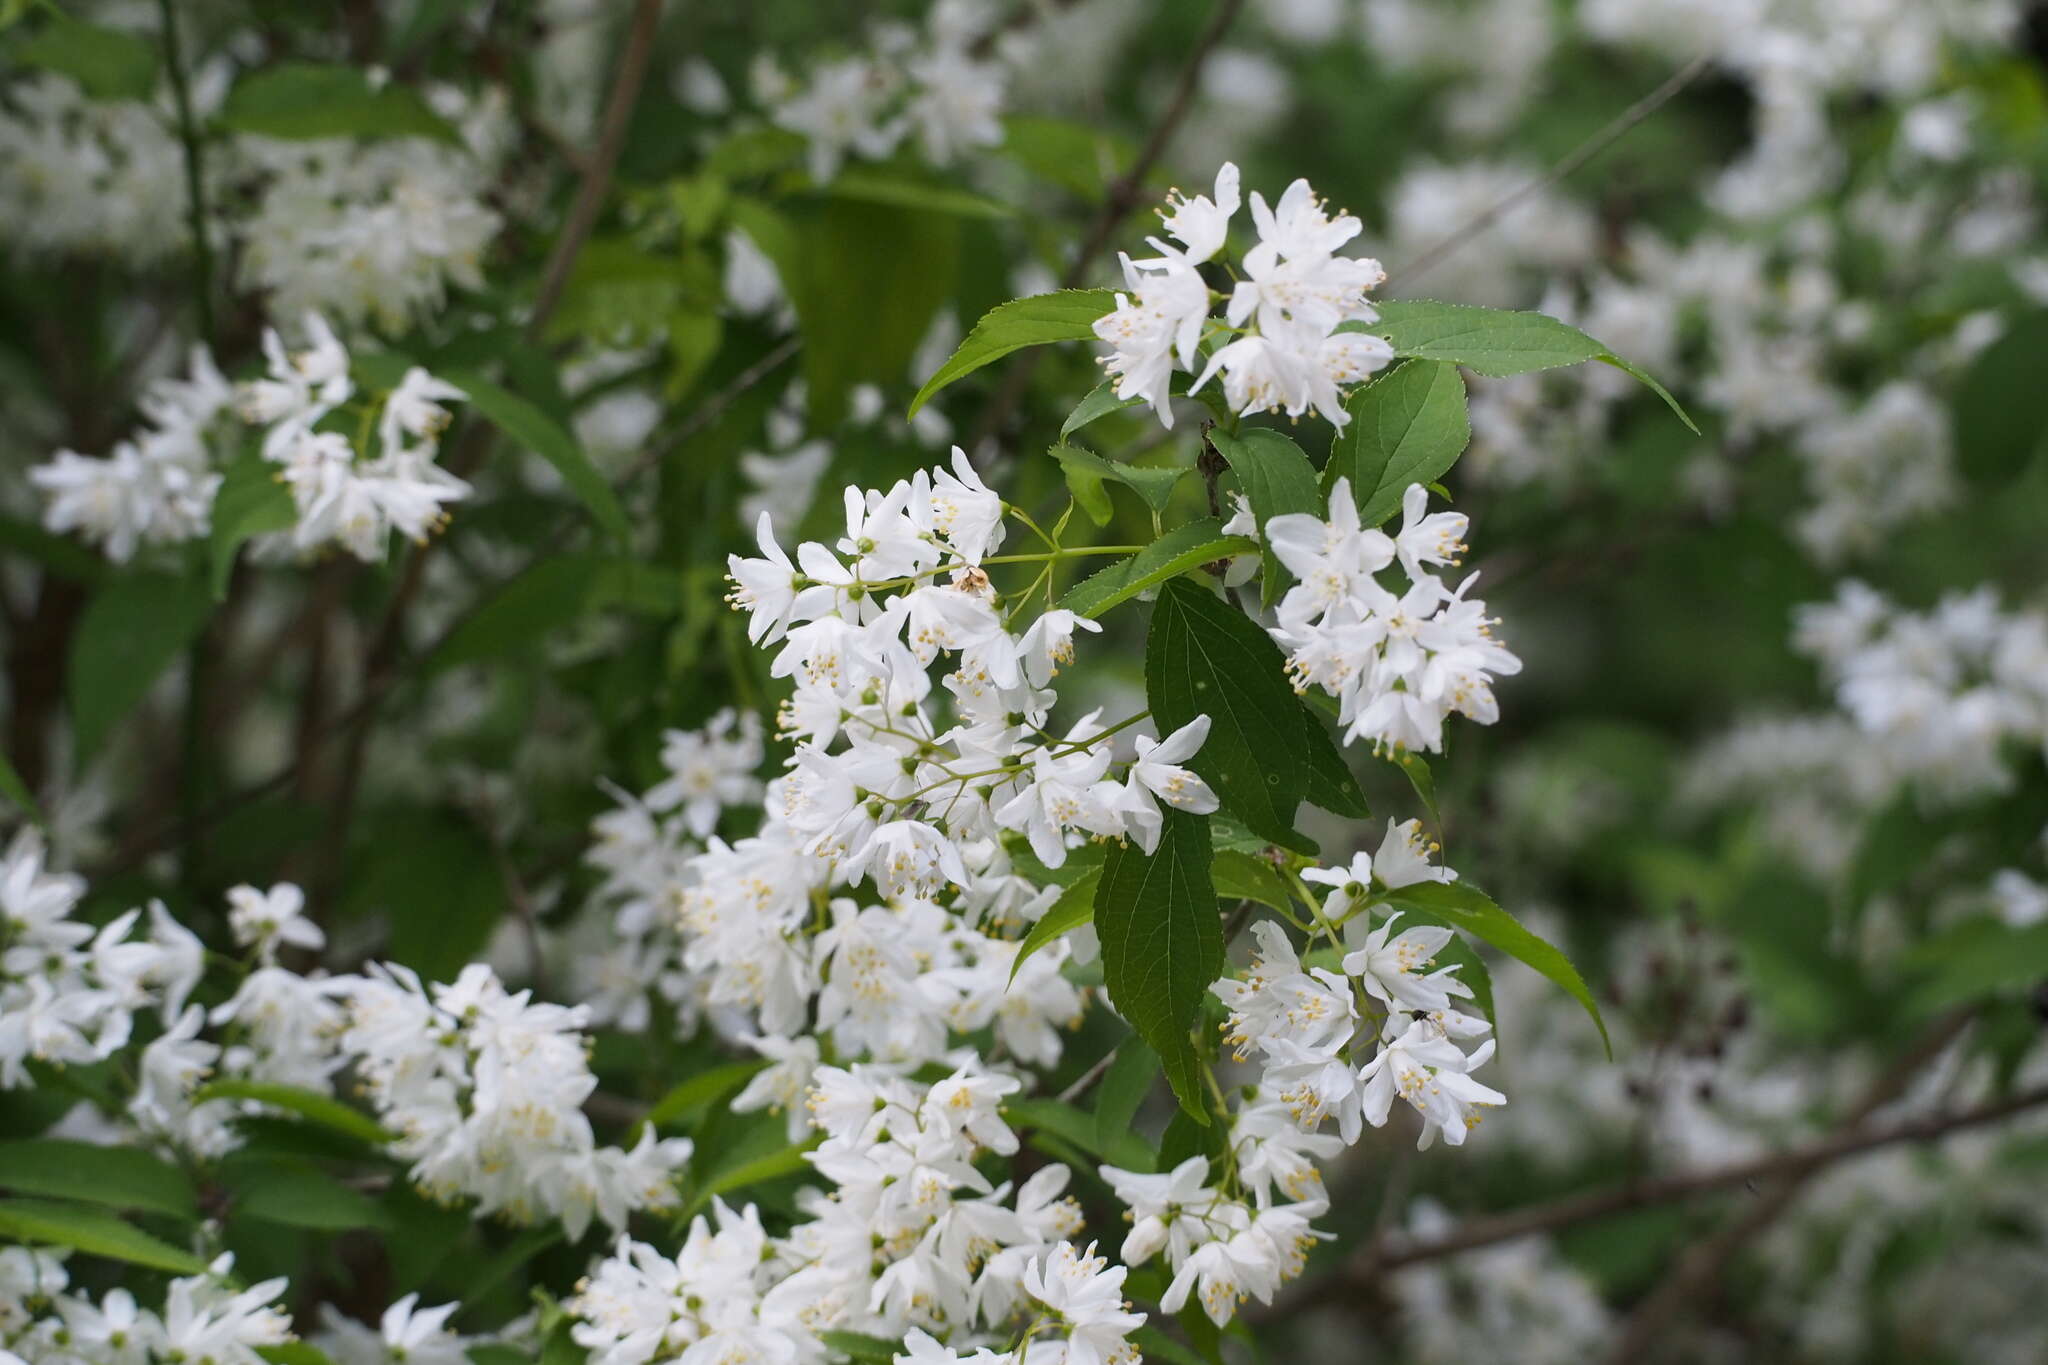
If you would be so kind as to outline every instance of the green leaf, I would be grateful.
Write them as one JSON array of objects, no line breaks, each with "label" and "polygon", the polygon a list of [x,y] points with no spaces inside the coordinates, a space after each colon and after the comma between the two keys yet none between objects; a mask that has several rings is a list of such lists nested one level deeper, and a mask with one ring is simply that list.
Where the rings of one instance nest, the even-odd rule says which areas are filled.
[{"label": "green leaf", "polygon": [[537,453],[557,470],[571,490],[584,502],[600,525],[621,543],[630,539],[630,526],[614,492],[572,434],[529,401],[470,371],[450,371],[439,376],[464,391],[471,406],[515,442]]},{"label": "green leaf", "polygon": [[1164,584],[1154,610],[1145,653],[1146,699],[1162,737],[1206,714],[1212,723],[1203,745],[1186,764],[1209,784],[1225,808],[1264,840],[1303,852],[1314,852],[1314,845],[1294,829],[1294,817],[1308,786],[1306,735],[1299,718],[1299,704],[1286,677],[1282,653],[1260,626],[1201,586],[1179,579]]},{"label": "green leaf", "polygon": [[225,1163],[222,1183],[233,1191],[232,1216],[289,1226],[330,1232],[356,1228],[386,1228],[391,1219],[378,1204],[359,1191],[352,1190],[310,1163],[289,1159],[261,1158]]},{"label": "green leaf", "polygon": [[830,198],[781,213],[755,200],[740,197],[733,204],[733,218],[773,262],[800,322],[809,427],[815,433],[829,431],[842,420],[847,394],[855,384],[872,383],[890,390],[899,386],[934,317],[952,296],[961,248],[962,223],[954,216],[850,198]]},{"label": "green leaf", "polygon": [[721,1102],[738,1091],[755,1075],[768,1065],[767,1059],[754,1059],[716,1067],[687,1078],[669,1090],[632,1129],[625,1145],[631,1147],[637,1140],[644,1126],[660,1127],[679,1124],[696,1113]]},{"label": "green leaf", "polygon": [[1369,805],[1353,771],[1322,719],[1305,701],[1298,706],[1304,727],[1308,776],[1307,799],[1320,808],[1349,819],[1366,819],[1371,815]]},{"label": "green leaf", "polygon": [[1268,607],[1279,597],[1284,581],[1283,567],[1263,535],[1263,529],[1271,517],[1297,513],[1321,514],[1324,504],[1314,467],[1299,445],[1281,433],[1268,428],[1252,428],[1235,436],[1219,427],[1209,431],[1208,438],[1218,454],[1228,463],[1262,533],[1262,600]]},{"label": "green leaf", "polygon": [[1212,855],[1206,818],[1168,807],[1163,810],[1164,823],[1155,853],[1148,856],[1133,844],[1111,846],[1096,896],[1095,926],[1101,942],[1105,984],[1115,1008],[1157,1054],[1184,1111],[1204,1125],[1210,1121],[1202,1065],[1189,1036],[1211,984],[1224,970],[1224,946],[1216,897],[1210,877]]},{"label": "green leaf", "polygon": [[464,965],[483,952],[493,932],[509,917],[510,908],[501,858],[490,842],[470,821],[444,811],[403,810],[380,822],[373,841],[383,855],[360,866],[343,903],[350,914],[381,915],[390,923],[389,958],[412,968],[428,981],[452,981]]},{"label": "green leaf", "polygon": [[2048,920],[2016,929],[1988,916],[1968,920],[1915,947],[1907,954],[1907,967],[1923,977],[1906,996],[1910,1010],[1922,1015],[1963,1003],[2026,990],[2048,977]]},{"label": "green leaf", "polygon": [[950,186],[908,179],[881,171],[849,167],[841,170],[821,191],[829,196],[972,218],[999,220],[1015,216],[1010,207],[995,200]]},{"label": "green leaf", "polygon": [[255,1347],[256,1353],[270,1365],[332,1365],[331,1358],[323,1351],[303,1341],[294,1340],[274,1345]]},{"label": "green leaf", "polygon": [[1442,827],[1431,769],[1426,759],[1419,754],[1407,751],[1387,751],[1388,759],[1402,770],[1423,806],[1431,824],[1441,833]]},{"label": "green leaf", "polygon": [[1191,467],[1144,467],[1110,461],[1082,447],[1062,444],[1050,448],[1049,453],[1065,470],[1069,488],[1100,525],[1107,521],[1107,516],[1097,517],[1083,491],[1083,484],[1092,484],[1094,494],[1099,495],[1103,481],[1114,481],[1132,489],[1153,513],[1164,513],[1178,484],[1192,471]]},{"label": "green leaf", "polygon": [[1156,1170],[1169,1171],[1193,1155],[1204,1155],[1210,1159],[1212,1173],[1224,1154],[1226,1138],[1220,1126],[1201,1122],[1184,1110],[1176,1110],[1161,1138]]},{"label": "green leaf", "polygon": [[1212,518],[1204,518],[1178,526],[1134,556],[1117,561],[1075,585],[1061,600],[1060,606],[1091,619],[1154,586],[1215,561],[1259,550],[1257,543],[1244,537],[1220,535],[1220,523]]},{"label": "green leaf", "polygon": [[822,1139],[822,1134],[815,1134],[803,1142],[791,1145],[761,1157],[745,1161],[715,1174],[693,1193],[681,1216],[684,1222],[709,1205],[713,1198],[733,1190],[810,1171],[812,1167],[805,1157]]},{"label": "green leaf", "polygon": [[1131,1340],[1140,1348],[1144,1359],[1156,1358],[1172,1365],[1211,1365],[1208,1361],[1187,1346],[1169,1337],[1162,1331],[1148,1324],[1140,1327],[1132,1333]]},{"label": "green leaf", "polygon": [[1105,1155],[1133,1136],[1133,1123],[1160,1070],[1159,1057],[1136,1036],[1128,1036],[1120,1043],[1114,1060],[1097,1087],[1098,1096],[1094,1120],[1095,1149]]},{"label": "green leaf", "polygon": [[540,560],[499,589],[456,626],[425,664],[429,674],[487,659],[533,651],[553,632],[574,624],[588,613],[605,562],[597,555],[571,554]]},{"label": "green leaf", "polygon": [[212,1099],[246,1099],[288,1111],[312,1122],[372,1145],[379,1145],[394,1140],[396,1135],[385,1130],[367,1115],[327,1096],[300,1087],[232,1078],[209,1082],[193,1095],[194,1105]]},{"label": "green leaf", "polygon": [[841,1330],[829,1330],[818,1333],[818,1339],[827,1349],[844,1355],[855,1361],[870,1362],[874,1365],[890,1365],[904,1350],[903,1343],[856,1332]]},{"label": "green leaf", "polygon": [[138,35],[86,23],[52,8],[47,20],[36,33],[12,50],[15,58],[23,64],[43,68],[72,78],[92,99],[150,101],[156,90],[158,58],[155,46]]},{"label": "green leaf", "polygon": [[1411,484],[1430,482],[1442,476],[1462,454],[1470,438],[1465,383],[1454,364],[1430,361],[1410,361],[1397,366],[1352,393],[1345,404],[1350,421],[1336,434],[1324,473],[1325,485],[1347,477],[1364,526],[1378,526],[1400,510],[1404,493]]},{"label": "green leaf", "polygon": [[1101,867],[1091,867],[1080,877],[1065,887],[1060,895],[1033,926],[1021,945],[1014,959],[1009,981],[1013,982],[1024,961],[1047,944],[1093,919],[1095,893],[1102,874]]},{"label": "green leaf", "polygon": [[1277,910],[1292,912],[1294,902],[1286,882],[1274,865],[1258,855],[1226,849],[1216,852],[1211,870],[1216,893],[1221,900],[1250,900]]},{"label": "green leaf", "polygon": [[1129,140],[1103,131],[1101,123],[1014,114],[1004,119],[1005,138],[998,151],[1038,176],[1065,189],[1087,203],[1099,203],[1125,167],[1129,165],[1135,150]]},{"label": "green leaf", "polygon": [[1574,967],[1561,951],[1530,931],[1475,887],[1463,882],[1443,884],[1430,882],[1401,888],[1387,893],[1388,904],[1421,911],[1474,936],[1526,964],[1559,986],[1585,1009],[1599,1031],[1610,1060],[1613,1049],[1598,1004]]},{"label": "green leaf", "polygon": [[140,1148],[110,1147],[63,1139],[41,1138],[0,1143],[0,1187],[26,1194],[58,1196],[123,1209],[141,1210],[188,1220],[198,1217],[191,1182],[179,1168]]},{"label": "green leaf", "polygon": [[0,1240],[65,1247],[87,1254],[181,1275],[199,1274],[206,1268],[203,1260],[155,1237],[105,1211],[85,1205],[38,1199],[0,1199]]},{"label": "green leaf", "polygon": [[212,506],[209,542],[211,591],[216,602],[225,598],[237,554],[243,543],[256,536],[290,528],[296,522],[296,509],[290,491],[282,484],[279,467],[252,451],[235,460],[227,469]]},{"label": "green leaf", "polygon": [[987,312],[976,324],[950,358],[929,379],[914,398],[909,411],[912,416],[936,393],[960,378],[1022,348],[1055,342],[1094,339],[1093,323],[1115,307],[1114,292],[1106,289],[1066,290],[1008,301]]},{"label": "green leaf", "polygon": [[43,819],[34,797],[16,768],[4,753],[0,753],[0,796],[11,802],[34,823],[41,824]]},{"label": "green leaf", "polygon": [[1143,398],[1120,399],[1115,395],[1116,380],[1105,380],[1090,391],[1063,421],[1059,434],[1062,442],[1074,433],[1110,413],[1143,403]]},{"label": "green leaf", "polygon": [[230,131],[288,140],[358,137],[366,138],[423,137],[458,147],[464,146],[458,130],[431,109],[415,90],[398,84],[374,85],[366,72],[357,66],[285,62],[247,74],[232,88],[218,115],[219,124]]},{"label": "green leaf", "polygon": [[0,548],[19,553],[33,560],[51,574],[87,585],[96,584],[108,575],[108,563],[97,554],[72,540],[52,534],[33,522],[0,515]]},{"label": "green leaf", "polygon": [[2048,430],[2048,385],[2040,384],[2041,358],[2048,345],[2048,312],[2036,312],[2016,320],[2003,335],[1974,358],[1958,386],[1952,409],[1956,455],[1963,472],[1974,482],[2001,483],[2017,476],[2041,447]]},{"label": "green leaf", "polygon": [[114,577],[91,598],[71,643],[69,674],[70,706],[80,756],[93,755],[109,732],[145,697],[162,673],[201,633],[214,604],[206,584],[195,580],[143,573]]},{"label": "green leaf", "polygon": [[1691,431],[1699,430],[1687,413],[1661,384],[1590,336],[1547,315],[1531,311],[1509,311],[1422,300],[1390,300],[1378,305],[1380,321],[1356,328],[1387,338],[1398,356],[1447,361],[1493,378],[1593,361],[1605,362],[1631,375],[1656,393]]},{"label": "green leaf", "polygon": [[1046,1098],[1029,1098],[1003,1105],[1003,1118],[1013,1127],[1027,1128],[1041,1134],[1049,1134],[1084,1157],[1092,1157],[1126,1169],[1145,1171],[1151,1163],[1151,1155],[1143,1138],[1133,1132],[1125,1131],[1104,1142],[1099,1142],[1100,1126],[1096,1117],[1068,1103]]}]

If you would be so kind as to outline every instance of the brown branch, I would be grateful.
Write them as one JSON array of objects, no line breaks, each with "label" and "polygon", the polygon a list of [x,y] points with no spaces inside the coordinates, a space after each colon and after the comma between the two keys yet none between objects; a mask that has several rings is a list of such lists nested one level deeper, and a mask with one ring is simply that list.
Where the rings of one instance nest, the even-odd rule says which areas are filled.
[{"label": "brown branch", "polygon": [[[1900,1096],[1928,1064],[1968,1028],[1975,1010],[1962,1008],[1946,1016],[1882,1074],[1846,1116],[1836,1137],[1780,1163],[1770,1174],[1756,1201],[1727,1221],[1708,1238],[1691,1246],[1656,1288],[1636,1306],[1617,1331],[1605,1359],[1623,1365],[1642,1358],[1650,1342],[1658,1338],[1711,1288],[1744,1245],[1789,1210],[1812,1178],[1836,1155],[1834,1149],[1862,1150],[1860,1129],[1871,1115]],[[2012,1110],[1994,1104],[1999,1116]],[[1911,1132],[1916,1126],[1910,1122],[1902,1127]]]},{"label": "brown branch", "polygon": [[[1203,67],[1242,7],[1243,0],[1219,0],[1183,66],[1169,101],[1128,171],[1111,185],[1086,237],[1060,279],[1060,288],[1075,288],[1085,281],[1096,257],[1105,248],[1127,216],[1147,199],[1143,186],[1191,109]],[[966,445],[971,456],[1006,425],[1009,415],[1022,398],[1044,348],[1031,348],[1012,362],[999,389]]]},{"label": "brown branch", "polygon": [[602,118],[597,146],[584,169],[578,193],[546,266],[527,329],[528,339],[537,339],[556,306],[583,245],[600,216],[647,69],[663,0],[637,0]]},{"label": "brown branch", "polygon": [[1923,1116],[1886,1127],[1850,1129],[1791,1150],[1705,1171],[1675,1175],[1573,1196],[1494,1217],[1469,1221],[1437,1239],[1379,1245],[1362,1249],[1338,1273],[1316,1283],[1297,1303],[1337,1301],[1375,1282],[1387,1272],[1641,1208],[1680,1201],[1776,1179],[1795,1172],[1808,1176],[1829,1164],[1887,1146],[1936,1139],[1953,1132],[1994,1123],[2048,1104],[2048,1087],[2039,1087],[1963,1111]]},{"label": "brown branch", "polygon": [[1392,274],[1405,284],[1426,273],[1482,233],[1518,204],[1569,177],[1668,103],[1707,71],[1714,60],[1709,54],[1696,57],[1561,158],[1547,173],[1517,188],[1464,225],[1423,250],[1417,257],[1399,266]]},{"label": "brown branch", "polygon": [[[572,269],[602,210],[630,121],[643,86],[663,0],[638,0],[618,60],[595,151],[585,167],[568,217],[546,264],[526,330],[529,340],[538,340],[559,303]],[[405,618],[423,583],[425,566],[436,542],[427,541],[411,554],[381,618],[364,659],[362,697],[368,708],[362,722],[373,720],[376,706],[387,693],[402,650]],[[372,725],[358,722],[349,728],[327,830],[323,898],[338,884]],[[493,428],[472,419],[447,467],[459,477],[467,477],[488,456]]]}]

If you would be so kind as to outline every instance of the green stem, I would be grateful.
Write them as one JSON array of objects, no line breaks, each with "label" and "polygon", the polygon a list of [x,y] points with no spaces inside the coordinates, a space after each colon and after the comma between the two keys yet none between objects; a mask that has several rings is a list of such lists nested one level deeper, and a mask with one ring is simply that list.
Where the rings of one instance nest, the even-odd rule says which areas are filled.
[{"label": "green stem", "polygon": [[200,316],[201,332],[210,346],[216,341],[212,294],[213,254],[207,231],[204,198],[204,150],[181,57],[176,0],[158,0],[162,18],[167,74],[170,82],[182,146],[188,202],[188,214],[195,256],[194,288]]}]

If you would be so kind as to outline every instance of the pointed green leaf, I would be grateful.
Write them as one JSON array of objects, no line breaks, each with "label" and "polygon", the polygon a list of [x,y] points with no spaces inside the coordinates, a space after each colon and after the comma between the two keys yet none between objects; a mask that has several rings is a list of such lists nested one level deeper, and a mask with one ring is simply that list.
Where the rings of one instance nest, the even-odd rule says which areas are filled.
[{"label": "pointed green leaf", "polygon": [[44,1199],[0,1199],[0,1240],[72,1248],[78,1252],[181,1275],[202,1273],[206,1263],[198,1257],[157,1238],[99,1208]]},{"label": "pointed green leaf", "polygon": [[156,93],[158,58],[156,49],[148,40],[136,34],[88,23],[64,14],[53,5],[39,30],[13,48],[12,56],[22,64],[57,72],[74,80],[91,99],[149,101]]},{"label": "pointed green leaf", "polygon": [[63,1139],[45,1138],[0,1143],[0,1187],[26,1194],[56,1196],[104,1205],[112,1208],[141,1210],[188,1220],[196,1218],[197,1210],[190,1180],[180,1169],[150,1152],[138,1148],[105,1146]]},{"label": "pointed green leaf", "polygon": [[232,1078],[226,1078],[208,1083],[192,1096],[194,1105],[212,1099],[247,1099],[288,1111],[317,1124],[373,1145],[380,1145],[396,1138],[367,1115],[332,1098],[300,1087]]},{"label": "pointed green leaf", "polygon": [[537,453],[556,469],[572,492],[585,503],[598,523],[618,541],[630,539],[630,526],[613,490],[572,434],[531,402],[474,372],[455,370],[438,376],[464,391],[470,405],[514,442]]},{"label": "pointed green leaf", "polygon": [[1094,339],[1093,323],[1115,307],[1114,292],[1106,289],[1066,290],[1004,302],[983,315],[953,354],[918,392],[909,410],[913,417],[932,396],[958,379],[1024,347],[1063,341]]},{"label": "pointed green leaf", "polygon": [[1294,901],[1286,882],[1274,865],[1261,856],[1234,850],[1225,849],[1217,851],[1211,871],[1217,895],[1221,901],[1249,900],[1277,910],[1292,912]]},{"label": "pointed green leaf", "polygon": [[1593,338],[1561,321],[1537,312],[1501,310],[1423,300],[1390,300],[1378,305],[1379,322],[1356,327],[1388,339],[1398,356],[1447,361],[1493,378],[1593,361],[1608,363],[1642,382],[1661,398],[1688,428],[1699,433],[1691,418],[1661,384]]},{"label": "pointed green leaf", "polygon": [[[1209,433],[1209,441],[1230,466],[1262,532],[1270,517],[1298,513],[1321,514],[1324,505],[1315,469],[1299,446],[1280,432],[1265,428],[1254,428],[1235,435],[1218,428]],[[1283,568],[1262,534],[1262,601],[1268,607],[1278,598],[1286,580]]]},{"label": "pointed green leaf", "polygon": [[458,131],[410,87],[395,83],[374,84],[365,70],[351,65],[285,62],[253,72],[236,83],[216,117],[228,131],[282,139],[422,137],[459,147],[464,145]]},{"label": "pointed green leaf", "polygon": [[1209,872],[1212,856],[1206,819],[1167,807],[1158,846],[1150,857],[1132,844],[1111,846],[1095,899],[1095,925],[1102,947],[1105,985],[1116,1008],[1158,1056],[1183,1109],[1202,1124],[1210,1122],[1201,1062],[1189,1036],[1210,986],[1224,968],[1224,946],[1216,898]]},{"label": "pointed green leaf", "polygon": [[1187,765],[1210,785],[1226,810],[1267,841],[1303,852],[1314,852],[1314,845],[1293,828],[1296,811],[1308,788],[1308,754],[1299,705],[1285,674],[1284,657],[1262,628],[1209,591],[1189,581],[1175,579],[1161,589],[1147,640],[1145,666],[1147,698],[1158,732],[1164,736],[1203,715],[1210,717],[1210,733]]},{"label": "pointed green leaf", "polygon": [[1115,396],[1116,380],[1105,380],[1090,391],[1063,421],[1059,434],[1062,442],[1077,431],[1109,413],[1134,406],[1145,400],[1138,398],[1122,399]]},{"label": "pointed green leaf", "polygon": [[1335,436],[1323,479],[1327,488],[1339,477],[1348,478],[1363,525],[1378,526],[1399,511],[1404,493],[1411,484],[1433,482],[1449,470],[1465,449],[1470,434],[1464,381],[1453,364],[1419,360],[1402,363],[1352,392],[1345,406],[1350,420]]},{"label": "pointed green leaf", "polygon": [[1304,701],[1299,707],[1304,728],[1308,778],[1307,799],[1319,808],[1349,819],[1364,819],[1370,816],[1369,804],[1344,754],[1315,710]]},{"label": "pointed green leaf", "polygon": [[1091,619],[1163,582],[1216,561],[1259,550],[1257,543],[1247,538],[1220,535],[1220,522],[1206,517],[1175,528],[1136,555],[1115,562],[1074,586],[1061,600],[1060,606]]},{"label": "pointed green leaf", "polygon": [[1009,981],[1013,982],[1018,970],[1025,960],[1049,943],[1093,919],[1095,891],[1101,876],[1101,867],[1091,867],[1080,877],[1065,887],[1061,894],[1033,926],[1021,945],[1014,959]]},{"label": "pointed green leaf", "polygon": [[1582,978],[1562,952],[1529,930],[1478,889],[1463,881],[1450,883],[1422,883],[1389,892],[1386,899],[1393,906],[1421,911],[1484,941],[1542,974],[1579,1002],[1596,1025],[1611,1060],[1613,1048],[1598,1005]]},{"label": "pointed green leaf", "polygon": [[1139,466],[1108,460],[1082,447],[1063,444],[1052,447],[1048,452],[1067,472],[1069,487],[1074,489],[1078,501],[1083,496],[1075,485],[1076,479],[1093,480],[1098,488],[1103,481],[1119,483],[1133,490],[1147,507],[1155,513],[1164,513],[1178,484],[1194,471],[1188,466]]},{"label": "pointed green leaf", "polygon": [[281,481],[281,468],[252,450],[229,464],[212,506],[209,545],[211,591],[216,601],[225,599],[237,552],[252,537],[293,527],[297,512],[291,494]]},{"label": "pointed green leaf", "polygon": [[79,754],[92,755],[115,725],[140,703],[167,667],[200,635],[214,604],[206,584],[196,580],[140,572],[112,578],[89,601],[72,641],[68,674],[71,711]]}]

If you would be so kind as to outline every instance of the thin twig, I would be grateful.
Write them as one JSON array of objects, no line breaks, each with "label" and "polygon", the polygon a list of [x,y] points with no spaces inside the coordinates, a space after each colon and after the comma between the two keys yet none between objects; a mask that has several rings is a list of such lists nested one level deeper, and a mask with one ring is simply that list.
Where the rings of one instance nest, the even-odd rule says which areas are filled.
[{"label": "thin twig", "polygon": [[537,339],[559,301],[579,253],[601,212],[644,79],[662,9],[662,0],[637,0],[602,119],[597,146],[583,170],[579,191],[544,270],[527,331],[529,339]]},{"label": "thin twig", "polygon": [[[1144,201],[1144,185],[1191,109],[1203,68],[1242,7],[1243,0],[1218,0],[1204,29],[1183,66],[1169,101],[1128,170],[1110,187],[1081,247],[1071,259],[1060,281],[1061,288],[1074,288],[1085,282],[1096,257],[1104,249],[1130,212]],[[1004,427],[1012,410],[1021,400],[1044,348],[1032,347],[1014,360],[966,446],[971,456]]]},{"label": "thin twig", "polygon": [[1064,1104],[1071,1104],[1101,1080],[1111,1067],[1121,1047],[1110,1050],[1057,1096],[1057,1102]]},{"label": "thin twig", "polygon": [[1522,201],[1566,179],[1668,103],[1709,69],[1714,59],[1709,54],[1696,57],[1561,158],[1546,174],[1519,187],[1453,232],[1423,250],[1418,256],[1396,268],[1390,275],[1407,285],[1481,234]]},{"label": "thin twig", "polygon": [[[1641,1360],[1650,1342],[1658,1338],[1691,1306],[1699,1302],[1744,1245],[1792,1207],[1810,1179],[1832,1158],[1827,1150],[1782,1163],[1755,1200],[1707,1238],[1690,1246],[1658,1286],[1636,1306],[1617,1330],[1605,1358],[1616,1365]],[[1967,1030],[1975,1011],[1963,1008],[1944,1017],[1878,1078],[1845,1118],[1834,1142],[1854,1149],[1858,1132],[1870,1116],[1899,1097],[1934,1058]]]},{"label": "thin twig", "polygon": [[166,69],[172,93],[182,146],[188,203],[188,216],[192,234],[195,260],[194,290],[200,314],[201,331],[209,346],[215,342],[212,290],[213,261],[204,205],[203,143],[195,116],[180,47],[176,0],[160,0]]},{"label": "thin twig", "polygon": [[1469,1221],[1437,1239],[1411,1242],[1396,1241],[1363,1249],[1338,1273],[1316,1283],[1300,1302],[1342,1299],[1393,1270],[1583,1223],[1625,1211],[1686,1200],[1781,1177],[1792,1171],[1810,1173],[1835,1162],[1899,1143],[1929,1141],[1959,1131],[1994,1123],[2048,1104],[2048,1087],[2039,1087],[1966,1110],[1920,1117],[1882,1128],[1855,1127],[1791,1150],[1703,1171],[1675,1175],[1573,1196],[1494,1217]]}]

